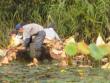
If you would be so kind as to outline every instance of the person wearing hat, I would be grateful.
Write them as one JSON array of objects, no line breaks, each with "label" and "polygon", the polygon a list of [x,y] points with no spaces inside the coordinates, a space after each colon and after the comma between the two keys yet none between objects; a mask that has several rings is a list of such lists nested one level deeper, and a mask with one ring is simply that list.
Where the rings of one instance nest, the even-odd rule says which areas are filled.
[{"label": "person wearing hat", "polygon": [[43,31],[43,26],[40,25],[35,23],[32,23],[28,24],[24,24],[26,25],[18,24],[15,26],[16,30],[20,33],[22,33],[23,37],[23,42],[24,40],[23,45],[25,50],[26,48],[30,47],[30,55],[32,59],[32,61],[29,65],[28,63],[28,66],[35,65],[39,64],[38,63],[38,58],[39,58],[41,54],[41,50],[44,39],[46,34],[44,30]]}]

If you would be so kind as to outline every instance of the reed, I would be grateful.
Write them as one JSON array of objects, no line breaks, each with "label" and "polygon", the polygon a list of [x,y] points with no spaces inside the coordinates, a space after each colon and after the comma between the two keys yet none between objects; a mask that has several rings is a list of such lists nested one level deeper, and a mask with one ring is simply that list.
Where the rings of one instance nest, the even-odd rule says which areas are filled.
[{"label": "reed", "polygon": [[[80,34],[76,36],[76,40],[79,41],[83,39],[87,42],[89,43],[94,41],[98,34],[100,32],[104,39],[108,36],[109,36],[110,28],[109,30],[110,18],[110,1],[108,0],[29,0],[31,1],[25,0],[1,0],[0,3],[0,49],[1,47],[5,47],[7,46],[9,37],[8,38],[8,33],[14,28],[15,24],[20,23],[18,22],[28,21],[29,19],[33,22],[35,22],[44,26],[45,28],[50,22],[54,22],[54,23],[56,26],[56,31],[59,33],[60,37],[64,38],[75,34]],[[50,19],[52,20],[49,20]]]}]

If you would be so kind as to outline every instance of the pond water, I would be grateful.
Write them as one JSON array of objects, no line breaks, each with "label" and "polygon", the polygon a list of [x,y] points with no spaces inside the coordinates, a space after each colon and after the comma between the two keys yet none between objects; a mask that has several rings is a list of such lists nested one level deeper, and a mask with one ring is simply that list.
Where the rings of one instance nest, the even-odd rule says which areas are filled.
[{"label": "pond water", "polygon": [[11,62],[9,65],[5,65],[1,67],[0,68],[0,83],[110,83],[110,70],[104,70],[97,68],[77,68],[72,66],[64,68],[59,67],[57,66],[55,61],[54,61],[51,63],[49,63],[46,61],[38,66],[39,67],[32,67],[30,68],[26,66],[27,62],[19,61],[15,61]]}]

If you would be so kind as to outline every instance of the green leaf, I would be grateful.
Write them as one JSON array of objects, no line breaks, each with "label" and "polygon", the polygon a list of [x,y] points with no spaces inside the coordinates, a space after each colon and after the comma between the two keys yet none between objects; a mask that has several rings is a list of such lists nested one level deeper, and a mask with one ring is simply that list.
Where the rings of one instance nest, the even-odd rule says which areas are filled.
[{"label": "green leaf", "polygon": [[101,60],[107,53],[106,49],[104,48],[98,47],[94,44],[96,43],[93,43],[89,45],[89,48],[91,56],[96,60]]},{"label": "green leaf", "polygon": [[67,44],[64,48],[64,50],[68,57],[69,56],[75,56],[75,55],[77,52],[77,45],[75,43],[71,43],[71,42]]}]

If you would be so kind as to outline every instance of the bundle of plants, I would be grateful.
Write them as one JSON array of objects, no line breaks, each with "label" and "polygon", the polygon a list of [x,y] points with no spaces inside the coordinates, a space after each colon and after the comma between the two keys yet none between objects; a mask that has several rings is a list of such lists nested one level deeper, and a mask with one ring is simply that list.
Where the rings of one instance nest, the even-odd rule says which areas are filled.
[{"label": "bundle of plants", "polygon": [[46,45],[46,49],[49,53],[50,57],[54,60],[58,61],[58,66],[65,66],[66,64],[64,59],[66,59],[63,53],[64,53],[64,46],[62,41],[58,40],[49,40],[45,39],[44,42],[45,47]]},{"label": "bundle of plants", "polygon": [[20,45],[21,41],[19,38],[18,39],[16,35],[12,35],[14,36],[11,36],[10,40],[10,44],[8,45],[9,46],[4,49],[0,49],[0,66],[2,66],[4,64],[10,64],[8,63],[16,59],[17,53],[19,50],[22,50],[22,46]]},{"label": "bundle of plants", "polygon": [[3,57],[3,54],[1,58],[0,56],[0,66],[2,66],[4,64],[9,64],[10,61],[11,63],[11,61],[16,59],[16,51],[12,50],[6,50],[8,49],[4,50],[6,51],[2,50],[4,55]]},{"label": "bundle of plants", "polygon": [[[104,64],[108,63],[109,61],[109,56],[110,52],[109,48],[110,50],[110,45],[109,45],[105,43],[102,42],[104,42],[101,36],[99,35],[96,41],[96,45],[95,43],[90,43],[89,45],[87,44],[83,41],[78,42],[74,42],[74,39],[71,39],[72,37],[69,38],[67,43],[65,43],[64,50],[65,55],[67,56],[68,64],[69,66],[69,64],[73,65],[75,62],[75,66],[76,65],[80,67],[88,67],[86,66],[91,67],[100,67]],[[73,41],[70,41],[71,40]]]}]

